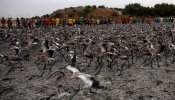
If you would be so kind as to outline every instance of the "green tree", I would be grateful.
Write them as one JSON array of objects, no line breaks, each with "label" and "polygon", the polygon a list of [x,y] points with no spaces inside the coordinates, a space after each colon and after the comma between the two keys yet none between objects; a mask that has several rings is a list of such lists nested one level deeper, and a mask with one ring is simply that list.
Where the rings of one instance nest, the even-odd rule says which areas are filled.
[{"label": "green tree", "polygon": [[135,4],[130,4],[125,6],[125,12],[128,14],[133,16],[137,16],[142,14],[143,7],[139,4],[137,3],[133,3]]},{"label": "green tree", "polygon": [[36,16],[33,18],[37,19],[41,17],[40,16]]},{"label": "green tree", "polygon": [[175,16],[175,5],[171,4],[161,3],[163,4],[157,4],[153,7],[155,8],[145,7],[144,7],[137,3],[133,3],[135,4],[130,4],[125,6],[124,13],[132,16],[151,16],[149,15],[154,16]]},{"label": "green tree", "polygon": [[89,5],[87,6],[84,7],[86,8],[93,8]]},{"label": "green tree", "polygon": [[41,17],[42,18],[49,18],[49,14],[46,14]]},{"label": "green tree", "polygon": [[96,5],[93,5],[92,8],[95,9],[97,8]]},{"label": "green tree", "polygon": [[105,6],[103,5],[101,5],[97,8],[105,8]]},{"label": "green tree", "polygon": [[156,4],[154,7],[154,11],[156,15],[165,16],[174,16],[175,14],[175,5],[171,4],[170,5],[165,3],[161,3],[163,4]]}]

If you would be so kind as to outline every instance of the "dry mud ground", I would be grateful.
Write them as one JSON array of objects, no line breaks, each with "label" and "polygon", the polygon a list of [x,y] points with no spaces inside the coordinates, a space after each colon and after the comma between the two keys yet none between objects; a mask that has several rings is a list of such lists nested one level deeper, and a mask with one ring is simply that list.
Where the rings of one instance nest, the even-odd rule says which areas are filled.
[{"label": "dry mud ground", "polygon": [[[90,67],[85,67],[86,63],[82,59],[82,57],[78,56],[77,61],[77,66],[86,73],[91,75],[101,82],[99,83],[105,88],[97,89],[91,89],[95,93],[90,93],[88,89],[82,89],[84,84],[81,80],[73,79],[66,78],[72,74],[64,68],[68,63],[61,59],[58,53],[57,60],[56,64],[52,68],[52,73],[47,68],[42,77],[39,77],[42,71],[43,64],[36,65],[34,62],[38,59],[34,56],[30,56],[30,60],[28,61],[22,60],[22,69],[18,68],[19,65],[14,65],[15,67],[11,72],[7,74],[7,71],[11,68],[6,63],[0,64],[0,100],[175,100],[175,65],[171,64],[172,56],[167,59],[163,58],[160,63],[160,67],[159,69],[154,61],[152,69],[149,65],[144,65],[140,67],[137,67],[144,61],[142,60],[146,58],[140,58],[138,61],[134,60],[134,64],[129,68],[125,66],[121,76],[118,76],[119,72],[116,67],[116,65],[113,65],[113,70],[106,67],[107,66],[105,63],[98,76],[94,74],[98,71],[94,69],[96,65],[94,61]],[[3,42],[0,43],[4,45],[0,49],[0,54],[13,55],[12,50]],[[121,61],[118,66],[121,67]],[[80,86],[80,90],[78,90]]]}]

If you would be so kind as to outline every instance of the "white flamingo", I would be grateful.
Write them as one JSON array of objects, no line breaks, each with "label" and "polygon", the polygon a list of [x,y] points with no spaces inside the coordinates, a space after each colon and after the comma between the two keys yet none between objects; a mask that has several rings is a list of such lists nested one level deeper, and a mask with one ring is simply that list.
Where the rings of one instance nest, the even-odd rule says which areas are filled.
[{"label": "white flamingo", "polygon": [[99,84],[100,82],[95,80],[95,78],[88,74],[85,74],[80,72],[77,72],[73,73],[73,75],[69,78],[77,78],[82,80],[85,84],[83,88],[89,88],[90,89],[90,93],[91,91],[90,87],[91,88],[99,88]]}]

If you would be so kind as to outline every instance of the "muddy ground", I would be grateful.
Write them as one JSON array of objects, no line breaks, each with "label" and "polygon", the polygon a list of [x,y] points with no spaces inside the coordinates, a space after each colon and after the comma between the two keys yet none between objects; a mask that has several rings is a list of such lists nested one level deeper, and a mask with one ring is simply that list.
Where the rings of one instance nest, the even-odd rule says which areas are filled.
[{"label": "muddy ground", "polygon": [[[140,59],[134,59],[134,64],[128,68],[127,65],[124,65],[124,69],[120,77],[119,72],[116,64],[112,65],[112,69],[108,68],[106,62],[103,66],[100,73],[97,75],[94,74],[98,71],[95,69],[97,65],[93,61],[91,67],[86,67],[87,64],[84,58],[78,55],[77,62],[76,66],[82,71],[95,77],[99,81],[103,88],[99,89],[91,89],[95,93],[90,93],[88,89],[82,89],[84,84],[82,80],[74,79],[68,79],[67,77],[71,76],[72,74],[64,68],[69,64],[64,59],[60,57],[62,55],[57,54],[57,59],[56,63],[52,67],[51,73],[48,65],[42,77],[40,76],[42,72],[43,63],[37,64],[34,62],[38,59],[36,55],[32,55],[33,51],[29,53],[33,56],[30,56],[29,61],[22,60],[22,69],[18,64],[14,64],[10,66],[6,63],[0,64],[0,100],[175,100],[175,65],[171,63],[172,59],[170,54],[167,60],[163,56],[160,63],[160,65],[158,68],[156,62],[153,62],[153,68],[148,64],[144,64],[138,67],[144,61],[145,57],[141,57]],[[8,55],[9,56],[13,56],[14,54],[11,49],[6,42],[1,41],[0,54]],[[13,66],[13,70],[7,74],[7,72]],[[119,68],[123,62],[119,61]]]}]

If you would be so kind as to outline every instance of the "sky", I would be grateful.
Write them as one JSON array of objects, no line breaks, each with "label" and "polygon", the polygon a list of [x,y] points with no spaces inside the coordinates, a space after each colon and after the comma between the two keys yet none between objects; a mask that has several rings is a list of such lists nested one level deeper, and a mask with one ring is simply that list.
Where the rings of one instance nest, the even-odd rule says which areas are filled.
[{"label": "sky", "polygon": [[45,14],[49,14],[56,10],[61,9],[72,7],[82,6],[93,5],[100,6],[98,5],[103,5],[106,7],[120,8],[124,8],[125,6],[126,5],[132,3],[139,3],[143,6],[147,6],[152,7],[156,4],[161,3],[175,4],[175,0],[0,0],[0,18],[3,17],[10,17],[14,18],[19,17],[26,17],[41,16]]}]

